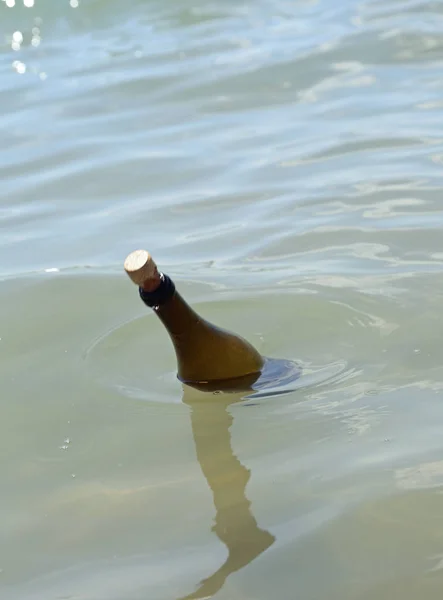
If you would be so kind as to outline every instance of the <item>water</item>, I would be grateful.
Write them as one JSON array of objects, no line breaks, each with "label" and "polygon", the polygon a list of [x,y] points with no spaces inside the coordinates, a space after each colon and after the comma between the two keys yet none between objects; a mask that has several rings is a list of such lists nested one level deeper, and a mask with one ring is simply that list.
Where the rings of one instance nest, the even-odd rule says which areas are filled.
[{"label": "water", "polygon": [[[441,245],[443,174],[442,4],[419,0],[202,2],[34,0],[0,2],[0,227],[0,477],[0,597],[10,600],[167,600],[212,597],[222,600],[376,600],[440,600],[443,581],[442,489],[443,485],[441,312],[443,304],[443,250]],[[127,253],[146,247],[192,305],[207,318],[246,337],[266,356],[298,361],[304,374],[282,394],[226,395],[189,392],[176,380],[173,350],[157,318],[144,307],[122,268]]]}]

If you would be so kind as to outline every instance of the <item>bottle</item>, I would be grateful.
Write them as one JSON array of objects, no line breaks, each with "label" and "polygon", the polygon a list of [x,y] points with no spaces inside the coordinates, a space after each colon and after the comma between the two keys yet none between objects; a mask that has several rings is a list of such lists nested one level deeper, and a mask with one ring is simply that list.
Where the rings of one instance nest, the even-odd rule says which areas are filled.
[{"label": "bottle", "polygon": [[217,389],[240,383],[240,387],[249,387],[259,378],[265,360],[251,344],[241,337],[218,327],[204,319],[191,308],[175,288],[173,281],[165,273],[160,273],[150,254],[144,250],[137,250],[128,255],[124,264],[125,271],[131,279],[139,288],[139,294],[143,302],[155,312],[165,327],[174,346],[177,362],[177,376],[184,383],[203,389]]}]

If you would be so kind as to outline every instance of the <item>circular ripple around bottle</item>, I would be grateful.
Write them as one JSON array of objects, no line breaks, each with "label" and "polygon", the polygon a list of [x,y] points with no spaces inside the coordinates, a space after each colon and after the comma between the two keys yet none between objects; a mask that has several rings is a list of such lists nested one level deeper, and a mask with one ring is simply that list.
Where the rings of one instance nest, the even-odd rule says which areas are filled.
[{"label": "circular ripple around bottle", "polygon": [[[131,280],[137,285],[140,298],[159,319],[154,321],[148,317],[131,321],[110,331],[92,343],[84,355],[89,360],[95,380],[127,397],[157,402],[178,403],[182,394],[193,389],[200,392],[236,394],[244,398],[262,398],[291,393],[301,388],[329,381],[344,371],[344,363],[336,363],[313,369],[289,359],[274,358],[263,355],[242,336],[218,327],[199,315],[186,301],[176,289],[173,280],[158,270],[148,251],[138,250],[127,256],[125,269]],[[175,350],[175,370],[171,372],[171,345],[163,343],[165,330]],[[164,328],[158,327],[159,321]]]},{"label": "circular ripple around bottle", "polygon": [[[91,342],[84,354],[91,376],[98,384],[111,389],[127,399],[179,405],[182,401],[183,384],[178,380],[174,365],[170,364],[174,359],[169,345],[164,342],[163,333],[151,316],[147,315],[121,324]],[[244,400],[263,399],[292,393],[298,390],[334,381],[338,377],[346,375],[346,363],[340,362],[323,365],[307,365],[301,362],[273,357],[265,357],[265,362],[259,377],[254,377],[249,386],[237,381],[230,391],[215,384],[212,388],[200,389],[208,395],[240,393]],[[148,336],[149,344],[145,341]],[[151,347],[156,351],[150,352]]]},{"label": "circular ripple around bottle", "polygon": [[264,398],[291,393],[303,388],[323,384],[334,379],[338,376],[345,374],[346,362],[337,362],[322,367],[314,368],[312,366],[308,369],[301,364],[294,361],[283,359],[267,357],[261,374],[252,387],[251,393],[246,394],[247,399],[260,398]]}]

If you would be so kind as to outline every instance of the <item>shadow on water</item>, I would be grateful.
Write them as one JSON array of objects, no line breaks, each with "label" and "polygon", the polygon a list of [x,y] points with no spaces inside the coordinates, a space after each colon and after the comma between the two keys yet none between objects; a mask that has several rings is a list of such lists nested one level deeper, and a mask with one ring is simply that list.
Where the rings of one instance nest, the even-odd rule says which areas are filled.
[{"label": "shadow on water", "polygon": [[[246,487],[252,474],[238,459],[232,448],[230,430],[233,423],[233,417],[229,411],[229,407],[246,399],[262,388],[266,388],[266,377],[257,381],[251,380],[238,380],[231,391],[208,390],[208,388],[198,389],[183,385],[183,402],[190,407],[191,423],[197,458],[204,476],[212,492],[216,515],[212,530],[228,550],[228,556],[219,569],[200,582],[197,589],[188,595],[177,598],[177,600],[201,600],[212,597],[221,589],[228,577],[246,566],[269,548],[277,539],[267,530],[260,528],[251,510],[251,504],[246,495]],[[285,371],[288,377],[291,364],[291,378],[293,382],[301,371],[292,363],[287,363]]]},{"label": "shadow on water", "polygon": [[200,398],[196,398],[194,390],[185,389],[183,400],[191,408],[191,423],[197,457],[203,474],[212,492],[216,515],[212,530],[227,548],[228,557],[218,570],[202,581],[196,591],[176,600],[185,600],[210,598],[221,589],[229,575],[243,568],[273,544],[275,540],[273,535],[259,527],[251,511],[251,504],[246,495],[245,490],[251,475],[250,471],[239,461],[232,448],[230,429],[234,420],[229,411],[229,406],[244,399],[242,394],[222,394],[209,398],[209,403]]}]

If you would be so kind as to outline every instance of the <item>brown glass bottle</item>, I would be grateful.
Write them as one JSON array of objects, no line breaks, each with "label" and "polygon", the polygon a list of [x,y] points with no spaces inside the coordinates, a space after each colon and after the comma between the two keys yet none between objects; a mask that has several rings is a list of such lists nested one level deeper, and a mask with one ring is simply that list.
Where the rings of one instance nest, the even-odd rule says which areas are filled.
[{"label": "brown glass bottle", "polygon": [[138,285],[141,299],[153,309],[165,327],[171,339],[176,353],[178,378],[185,383],[202,387],[225,387],[228,382],[233,383],[237,380],[242,380],[242,386],[252,384],[259,376],[265,360],[251,344],[241,337],[216,326],[204,319],[194,311],[177,291],[174,284],[167,275],[158,272],[157,268],[149,253],[143,250],[137,250],[129,255],[125,262],[125,269],[132,281]]}]

